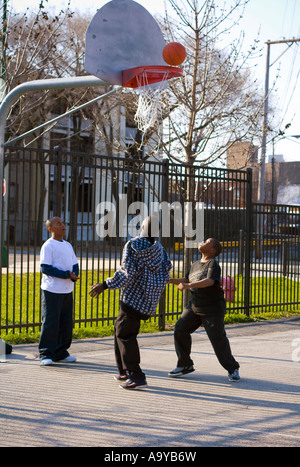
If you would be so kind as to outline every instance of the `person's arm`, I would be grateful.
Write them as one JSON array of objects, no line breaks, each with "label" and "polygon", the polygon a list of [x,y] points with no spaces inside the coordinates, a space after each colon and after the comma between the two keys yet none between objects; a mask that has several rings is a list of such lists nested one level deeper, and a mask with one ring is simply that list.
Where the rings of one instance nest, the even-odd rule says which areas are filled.
[{"label": "person's arm", "polygon": [[64,279],[70,279],[70,271],[64,271],[52,266],[48,264],[41,264],[41,270],[43,274],[59,278]]},{"label": "person's arm", "polygon": [[79,267],[78,263],[77,263],[73,265],[73,269],[71,273],[70,274],[70,279],[74,282],[76,282],[79,278]]},{"label": "person's arm", "polygon": [[113,277],[108,278],[105,282],[107,286],[107,288],[112,289],[118,289],[122,288],[128,284],[128,283],[132,282],[137,275],[137,262],[133,259],[132,255],[133,251],[130,242],[126,242],[128,243],[124,246],[121,265],[119,267],[115,272]]},{"label": "person's arm", "polygon": [[179,286],[181,284],[185,284],[189,283],[189,279],[190,267],[189,269],[185,276],[181,278],[171,278],[169,282],[167,283],[172,284]]},{"label": "person's arm", "polygon": [[184,290],[194,288],[205,288],[210,287],[215,284],[215,280],[210,278],[206,278],[196,282],[192,282],[180,283],[178,286],[178,290]]},{"label": "person's arm", "polygon": [[79,276],[79,267],[78,263],[77,263],[73,265],[73,269],[72,272],[77,276]]},{"label": "person's arm", "polygon": [[185,277],[181,278],[171,278],[168,283],[169,284],[180,285],[178,284],[184,283],[188,283],[188,279]]},{"label": "person's arm", "polygon": [[103,283],[97,283],[91,286],[91,288],[89,292],[89,294],[91,297],[92,298],[96,298],[108,288],[108,287],[105,280]]},{"label": "person's arm", "polygon": [[46,275],[62,279],[71,279],[75,283],[78,279],[79,272],[79,268],[78,264],[73,265],[73,270],[71,271],[65,270],[67,271],[61,270],[48,264],[41,264],[41,272]]},{"label": "person's arm", "polygon": [[111,289],[118,289],[124,287],[129,280],[130,282],[136,274],[136,270],[135,265],[129,258],[131,251],[130,252],[131,247],[129,241],[124,247],[122,261],[121,265],[115,273],[113,277],[109,278],[105,281],[103,283],[99,283],[92,285],[89,293],[91,298],[95,298],[108,288]]}]

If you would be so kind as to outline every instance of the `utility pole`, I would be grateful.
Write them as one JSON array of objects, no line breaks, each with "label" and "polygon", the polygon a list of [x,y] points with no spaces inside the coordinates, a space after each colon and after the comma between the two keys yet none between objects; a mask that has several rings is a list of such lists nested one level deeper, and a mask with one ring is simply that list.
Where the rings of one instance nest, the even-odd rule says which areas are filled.
[{"label": "utility pole", "polygon": [[270,46],[273,44],[280,44],[287,43],[291,44],[295,42],[300,42],[300,38],[295,38],[291,39],[282,40],[274,41],[266,41],[267,47],[266,67],[265,82],[265,89],[264,104],[263,125],[262,138],[261,157],[261,161],[259,177],[259,202],[262,203],[264,202],[265,194],[264,184],[265,178],[265,168],[266,150],[266,146],[268,126],[268,109],[269,87],[269,79],[270,57]]},{"label": "utility pole", "polygon": [[6,37],[7,31],[7,6],[8,0],[4,0],[3,2],[2,11],[2,33],[1,54],[1,68],[0,89],[0,102],[2,102],[6,92],[6,70],[5,66],[7,35]]}]

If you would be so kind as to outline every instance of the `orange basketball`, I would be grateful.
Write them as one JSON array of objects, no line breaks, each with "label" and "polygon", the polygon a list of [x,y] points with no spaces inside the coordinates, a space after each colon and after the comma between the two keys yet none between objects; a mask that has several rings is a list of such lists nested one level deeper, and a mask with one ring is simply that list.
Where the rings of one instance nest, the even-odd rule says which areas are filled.
[{"label": "orange basketball", "polygon": [[177,66],[181,64],[182,64],[186,57],[186,52],[185,47],[181,44],[177,42],[171,42],[164,47],[163,52],[163,58],[167,64],[168,64],[172,66]]}]

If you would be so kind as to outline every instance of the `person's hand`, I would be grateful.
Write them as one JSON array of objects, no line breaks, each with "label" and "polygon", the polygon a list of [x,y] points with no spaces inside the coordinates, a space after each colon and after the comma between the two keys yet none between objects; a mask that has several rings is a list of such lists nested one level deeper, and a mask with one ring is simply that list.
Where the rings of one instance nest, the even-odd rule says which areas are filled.
[{"label": "person's hand", "polygon": [[92,285],[89,293],[92,299],[95,298],[96,298],[104,291],[104,287],[103,284],[98,284],[100,283]]},{"label": "person's hand", "polygon": [[178,290],[182,291],[186,289],[187,288],[185,283],[181,283],[179,284],[178,285]]},{"label": "person's hand", "polygon": [[70,279],[74,282],[76,282],[79,278],[79,276],[75,276],[77,275],[73,272],[70,272]]}]

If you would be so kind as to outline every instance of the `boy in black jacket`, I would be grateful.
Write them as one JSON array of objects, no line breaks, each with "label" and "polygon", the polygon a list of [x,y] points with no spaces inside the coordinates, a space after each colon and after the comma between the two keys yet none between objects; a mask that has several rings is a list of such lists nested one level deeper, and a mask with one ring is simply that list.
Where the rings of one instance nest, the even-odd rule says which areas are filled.
[{"label": "boy in black jacket", "polygon": [[221,270],[219,265],[215,258],[220,254],[222,247],[216,239],[211,238],[200,244],[199,250],[202,255],[202,259],[193,263],[185,278],[171,279],[169,283],[177,284],[179,290],[190,289],[193,296],[176,324],[174,333],[175,347],[178,359],[177,367],[169,373],[169,377],[177,377],[194,371],[193,362],[190,357],[191,349],[191,335],[199,326],[203,325],[214,349],[216,355],[220,363],[228,372],[228,377],[230,381],[237,381],[240,379],[238,370],[240,366],[233,357],[231,352],[230,345],[224,327],[224,316],[226,312],[226,304],[223,291],[220,285],[221,275]]}]

